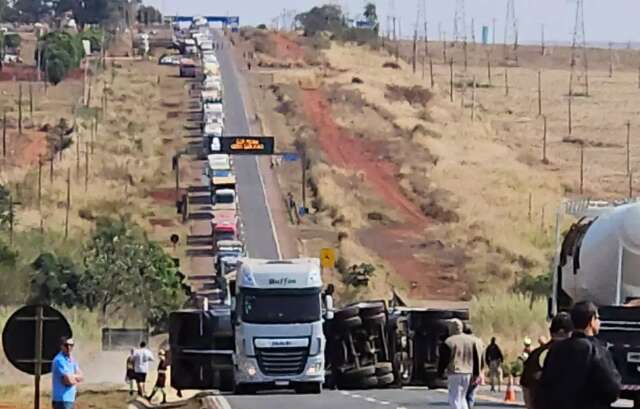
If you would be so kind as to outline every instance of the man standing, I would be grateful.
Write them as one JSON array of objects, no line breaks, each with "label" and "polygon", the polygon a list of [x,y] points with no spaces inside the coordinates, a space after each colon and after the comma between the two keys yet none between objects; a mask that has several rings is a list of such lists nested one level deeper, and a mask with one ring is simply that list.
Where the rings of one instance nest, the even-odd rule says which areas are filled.
[{"label": "man standing", "polygon": [[57,354],[52,362],[52,405],[53,409],[74,409],[77,390],[76,385],[83,381],[83,375],[76,361],[72,356],[72,352],[74,345],[73,339],[69,338],[61,338],[61,351]]},{"label": "man standing", "polygon": [[131,348],[130,354],[127,358],[126,363],[126,368],[125,381],[129,386],[129,395],[132,396],[133,394],[133,385],[135,381],[134,358],[135,350]]},{"label": "man standing", "polygon": [[476,344],[474,337],[463,333],[463,323],[458,319],[451,320],[451,335],[445,341],[441,353],[439,364],[439,376],[443,376],[446,368],[448,379],[449,406],[452,409],[468,409],[466,396],[470,383],[473,372],[474,356],[474,351]]},{"label": "man standing", "polygon": [[496,338],[492,336],[491,341],[486,350],[485,357],[485,361],[489,368],[489,377],[491,388],[491,392],[496,392],[495,385],[497,379],[498,388],[498,392],[502,391],[501,390],[502,370],[502,366],[504,359],[502,352],[496,342]]},{"label": "man standing", "polygon": [[546,357],[549,349],[556,342],[569,338],[573,329],[573,325],[569,313],[562,312],[553,317],[550,327],[551,340],[547,343],[539,347],[532,351],[528,359],[525,361],[522,374],[520,378],[520,385],[522,386],[525,405],[527,409],[539,409],[538,401],[539,385]]},{"label": "man standing", "polygon": [[146,397],[145,390],[145,386],[147,375],[149,371],[149,363],[155,360],[152,352],[147,348],[146,342],[140,342],[140,348],[134,352],[134,366],[135,378],[138,390],[138,395],[142,397]]},{"label": "man standing", "polygon": [[536,404],[542,409],[602,409],[607,408],[618,399],[621,389],[621,377],[616,368],[609,352],[594,336],[598,334],[600,327],[600,321],[597,307],[592,302],[578,302],[572,309],[570,313],[574,328],[572,336],[565,340],[554,343],[550,348],[545,361],[539,391],[536,395]]}]

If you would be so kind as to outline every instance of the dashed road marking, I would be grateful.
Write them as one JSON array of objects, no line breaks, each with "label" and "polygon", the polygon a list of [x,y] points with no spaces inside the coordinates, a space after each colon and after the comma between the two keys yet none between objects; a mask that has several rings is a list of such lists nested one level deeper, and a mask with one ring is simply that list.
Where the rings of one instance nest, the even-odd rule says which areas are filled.
[{"label": "dashed road marking", "polygon": [[369,397],[365,399],[367,402],[374,403],[378,401],[374,398]]},{"label": "dashed road marking", "polygon": [[387,401],[380,401],[379,403],[382,405],[388,405],[391,403]]}]

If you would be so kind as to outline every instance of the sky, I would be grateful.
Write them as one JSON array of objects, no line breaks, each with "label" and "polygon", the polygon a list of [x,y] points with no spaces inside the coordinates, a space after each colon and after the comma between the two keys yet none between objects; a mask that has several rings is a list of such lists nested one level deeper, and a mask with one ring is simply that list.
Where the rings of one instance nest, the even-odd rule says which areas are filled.
[{"label": "sky", "polygon": [[[331,3],[340,5],[353,17],[362,12],[366,0],[344,0],[336,1],[308,0],[144,0],[144,3],[156,6],[166,15],[239,15],[241,25],[271,24],[273,20],[285,10],[290,11],[290,15],[308,10],[315,5]],[[614,43],[640,42],[640,25],[638,21],[640,14],[640,0],[584,0],[584,13],[586,40],[590,43]],[[520,41],[524,43],[539,42],[541,35],[541,27],[544,23],[545,38],[550,42],[571,42],[575,21],[575,0],[515,0],[515,10],[518,21]],[[466,0],[466,23],[469,37],[472,17],[475,23],[476,39],[480,40],[481,27],[486,24],[491,32],[493,18],[496,22],[496,42],[503,42],[507,0]],[[456,0],[425,0],[427,5],[427,18],[430,38],[437,39],[440,35],[439,26],[449,39],[453,32],[453,24]],[[372,0],[377,6],[381,24],[385,25],[393,3],[402,28],[403,37],[409,37],[416,23],[417,7],[424,0]]]}]

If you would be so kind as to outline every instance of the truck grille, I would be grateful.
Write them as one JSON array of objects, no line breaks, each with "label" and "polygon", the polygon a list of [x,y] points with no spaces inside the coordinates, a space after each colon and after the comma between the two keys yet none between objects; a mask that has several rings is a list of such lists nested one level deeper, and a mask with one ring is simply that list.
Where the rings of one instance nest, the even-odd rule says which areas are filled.
[{"label": "truck grille", "polygon": [[264,374],[272,376],[297,375],[303,372],[306,365],[308,354],[308,347],[299,347],[295,348],[256,348],[259,368]]}]

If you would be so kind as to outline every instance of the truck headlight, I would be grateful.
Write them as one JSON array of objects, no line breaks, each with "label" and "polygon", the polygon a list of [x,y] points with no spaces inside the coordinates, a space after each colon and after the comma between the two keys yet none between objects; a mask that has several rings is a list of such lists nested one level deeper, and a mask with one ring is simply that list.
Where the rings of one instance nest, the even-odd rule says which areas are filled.
[{"label": "truck headlight", "polygon": [[323,368],[322,367],[322,362],[316,362],[309,367],[306,372],[307,375],[315,375],[320,373]]},{"label": "truck headlight", "polygon": [[253,366],[249,365],[246,367],[246,371],[248,375],[252,377],[256,375],[257,371],[256,370]]}]

